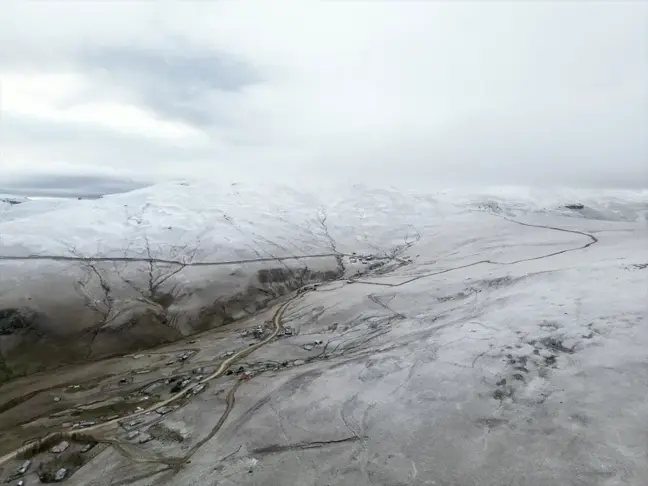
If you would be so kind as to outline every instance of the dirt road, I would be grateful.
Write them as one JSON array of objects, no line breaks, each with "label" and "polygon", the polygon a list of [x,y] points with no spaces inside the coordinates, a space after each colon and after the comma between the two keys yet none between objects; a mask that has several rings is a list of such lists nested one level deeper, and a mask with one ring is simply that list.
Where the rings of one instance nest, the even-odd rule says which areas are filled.
[{"label": "dirt road", "polygon": [[[121,417],[105,422],[72,431],[56,432],[50,434],[38,440],[41,441],[46,441],[60,438],[60,440],[71,439],[78,436],[95,434],[112,426],[116,425],[125,420],[131,420],[136,417],[155,411],[174,402],[188,394],[197,387],[221,376],[233,364],[269,343],[276,337],[281,328],[281,323],[282,317],[286,309],[291,302],[304,294],[297,294],[279,306],[272,319],[273,325],[273,331],[267,338],[252,346],[240,350],[233,355],[222,362],[216,371],[193,385],[150,407],[130,415]],[[9,461],[14,460],[21,454],[28,451],[33,443],[21,447],[1,457],[0,458],[0,466]]]}]

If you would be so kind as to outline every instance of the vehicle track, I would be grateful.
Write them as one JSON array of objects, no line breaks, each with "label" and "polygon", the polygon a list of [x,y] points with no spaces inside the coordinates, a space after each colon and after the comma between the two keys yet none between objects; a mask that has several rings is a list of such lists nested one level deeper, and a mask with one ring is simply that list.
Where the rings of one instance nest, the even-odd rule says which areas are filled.
[{"label": "vehicle track", "polygon": [[[168,474],[159,479],[163,483],[167,481],[178,473],[183,465],[190,461],[191,458],[200,448],[214,437],[222,427],[230,414],[235,404],[235,393],[244,381],[240,378],[228,392],[226,399],[226,408],[217,423],[212,429],[209,434],[192,447],[181,459],[178,463],[169,469]],[[161,460],[157,462],[163,463]]]},{"label": "vehicle track", "polygon": [[198,443],[191,448],[189,452],[185,455],[184,460],[186,461],[194,455],[201,447],[215,436],[224,424],[232,410],[235,404],[235,393],[244,381],[240,378],[228,392],[226,399],[226,408],[217,423],[207,436],[199,441]]}]

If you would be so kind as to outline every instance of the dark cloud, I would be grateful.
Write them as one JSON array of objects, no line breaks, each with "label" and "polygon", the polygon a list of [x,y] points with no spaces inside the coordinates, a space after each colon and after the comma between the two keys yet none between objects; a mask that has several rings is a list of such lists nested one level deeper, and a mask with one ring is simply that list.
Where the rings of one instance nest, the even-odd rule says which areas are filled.
[{"label": "dark cloud", "polygon": [[211,51],[181,50],[165,50],[110,47],[112,48],[96,48],[84,51],[79,60],[85,70],[96,80],[101,83],[127,90],[146,106],[164,116],[182,120],[193,125],[206,126],[224,120],[225,115],[223,107],[219,107],[212,94],[217,93],[234,93],[249,85],[259,82],[259,76],[252,67],[228,55]]},{"label": "dark cloud", "polygon": [[146,186],[146,183],[112,176],[90,175],[33,174],[33,175],[16,177],[6,181],[0,182],[0,192],[26,196],[57,197],[98,197],[103,195],[126,192]]}]

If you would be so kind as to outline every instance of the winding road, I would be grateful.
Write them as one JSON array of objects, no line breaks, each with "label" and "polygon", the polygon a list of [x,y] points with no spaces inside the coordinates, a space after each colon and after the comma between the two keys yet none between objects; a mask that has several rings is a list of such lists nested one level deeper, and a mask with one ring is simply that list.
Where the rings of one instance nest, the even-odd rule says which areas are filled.
[{"label": "winding road", "polygon": [[[155,411],[184,397],[200,386],[223,375],[228,368],[242,358],[247,356],[275,339],[281,328],[282,317],[289,304],[305,293],[301,292],[294,295],[288,300],[280,305],[272,318],[274,330],[268,337],[252,346],[240,350],[222,362],[215,372],[172,396],[145,409],[127,416],[121,417],[91,426],[70,431],[49,434],[38,441],[73,439],[85,435],[90,435],[126,420],[130,420],[136,417]],[[482,260],[436,272],[419,275],[400,283],[394,284],[356,279],[350,279],[356,283],[393,287],[398,287],[420,279],[482,264],[507,265],[512,265],[523,262],[547,258],[569,252],[583,250],[597,243],[598,239],[591,234],[576,230],[572,230],[544,225],[525,223],[508,218],[504,216],[494,215],[513,223],[528,227],[543,228],[551,230],[576,234],[587,237],[590,241],[578,247],[566,249],[535,257],[508,262],[500,262],[489,260]],[[341,256],[341,252],[332,254],[308,255],[300,257],[291,257],[219,262],[186,263],[170,260],[155,260],[156,262],[190,266],[226,265],[239,263],[284,260],[304,258]],[[91,260],[96,261],[150,261],[150,259],[124,258],[88,258],[45,256],[13,257],[0,256],[0,260],[20,260],[43,259],[69,261]],[[207,440],[215,434],[226,419],[234,404],[234,393],[241,383],[240,379],[228,394],[226,410],[218,424],[210,434]],[[19,457],[23,453],[28,452],[35,442],[16,449],[12,452],[0,457],[0,466]],[[204,442],[191,449],[194,453]]]},{"label": "winding road", "polygon": [[[240,350],[222,362],[215,372],[172,396],[145,409],[127,416],[123,416],[109,421],[71,431],[59,432],[54,432],[36,441],[45,442],[52,440],[58,440],[73,439],[80,436],[92,434],[126,420],[130,420],[134,418],[157,410],[172,403],[188,394],[199,386],[217,378],[223,375],[228,368],[242,358],[247,356],[275,339],[281,328],[283,314],[290,303],[306,292],[302,292],[293,296],[288,300],[280,305],[273,317],[273,331],[267,338],[252,346]],[[29,451],[35,442],[32,442],[0,457],[0,466],[9,461],[17,459],[19,455]]]},{"label": "winding road", "polygon": [[173,265],[186,267],[219,266],[275,261],[295,260],[315,258],[337,257],[343,254],[338,253],[323,253],[297,256],[293,255],[281,257],[273,257],[237,260],[204,262],[185,262],[178,260],[161,259],[157,258],[131,257],[92,257],[72,256],[50,255],[30,255],[22,256],[0,255],[0,261],[28,261],[43,260],[67,262],[117,262],[140,263],[151,263]]},{"label": "winding road", "polygon": [[507,217],[490,213],[493,215],[522,226],[548,229],[561,232],[571,233],[588,237],[590,241],[578,247],[561,250],[535,257],[526,258],[508,262],[500,262],[487,259],[435,272],[419,275],[399,283],[395,284],[380,282],[372,282],[364,280],[355,279],[351,279],[354,283],[391,287],[399,287],[421,279],[451,272],[457,270],[471,267],[483,264],[502,265],[512,265],[524,262],[539,260],[548,258],[570,252],[583,250],[599,242],[599,239],[590,233],[545,225],[534,224],[521,222]]}]

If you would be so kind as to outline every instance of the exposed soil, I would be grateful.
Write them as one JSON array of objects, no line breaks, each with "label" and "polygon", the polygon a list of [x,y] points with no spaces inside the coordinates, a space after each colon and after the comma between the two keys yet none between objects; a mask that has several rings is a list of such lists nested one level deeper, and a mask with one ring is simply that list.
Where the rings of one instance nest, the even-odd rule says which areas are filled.
[{"label": "exposed soil", "polygon": [[[126,320],[91,331],[98,323],[86,320],[83,328],[66,334],[58,331],[68,329],[67,321],[73,316],[87,313],[84,303],[78,299],[60,303],[48,313],[26,308],[10,308],[0,309],[0,384],[14,378],[57,368],[63,365],[89,361],[136,352],[174,342],[184,337],[227,324],[255,314],[269,306],[274,300],[306,284],[333,280],[339,277],[339,268],[323,271],[315,271],[308,268],[294,269],[288,267],[260,268],[254,281],[243,290],[233,295],[218,296],[212,303],[198,308],[188,308],[181,302],[163,302],[167,306],[176,305],[181,309],[187,324],[181,329],[163,320],[157,315],[144,309],[134,313]],[[178,299],[190,299],[192,295],[184,293]]]}]

